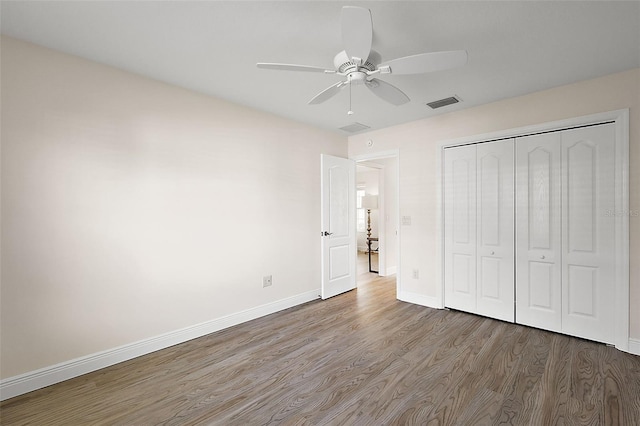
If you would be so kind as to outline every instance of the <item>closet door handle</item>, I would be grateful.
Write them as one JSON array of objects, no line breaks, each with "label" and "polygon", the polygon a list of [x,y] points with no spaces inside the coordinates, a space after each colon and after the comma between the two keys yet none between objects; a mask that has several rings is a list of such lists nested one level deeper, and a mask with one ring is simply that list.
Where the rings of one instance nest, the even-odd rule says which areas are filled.
[{"label": "closet door handle", "polygon": [[495,255],[495,252],[493,251],[491,251],[491,255]]},{"label": "closet door handle", "polygon": [[545,256],[543,255],[542,254],[541,259],[545,259]]}]

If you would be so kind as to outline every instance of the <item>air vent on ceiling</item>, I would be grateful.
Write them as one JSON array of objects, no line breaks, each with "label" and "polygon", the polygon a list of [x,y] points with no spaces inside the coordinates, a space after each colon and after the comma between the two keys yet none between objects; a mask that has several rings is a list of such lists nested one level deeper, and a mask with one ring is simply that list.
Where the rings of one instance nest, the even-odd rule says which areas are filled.
[{"label": "air vent on ceiling", "polygon": [[443,107],[454,104],[460,102],[460,99],[455,96],[451,96],[453,97],[450,97],[431,102],[427,103],[426,105],[427,105],[433,109],[435,109]]},{"label": "air vent on ceiling", "polygon": [[341,130],[352,133],[361,131],[367,129],[371,128],[370,127],[360,123],[354,123],[340,128],[340,131]]}]

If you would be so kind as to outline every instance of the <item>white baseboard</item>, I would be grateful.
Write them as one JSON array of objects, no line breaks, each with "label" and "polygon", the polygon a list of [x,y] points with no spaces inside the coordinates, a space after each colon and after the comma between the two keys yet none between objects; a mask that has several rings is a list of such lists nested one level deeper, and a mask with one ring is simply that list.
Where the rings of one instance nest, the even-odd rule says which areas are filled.
[{"label": "white baseboard", "polygon": [[640,356],[640,339],[629,338],[629,343],[628,352]]},{"label": "white baseboard", "polygon": [[411,292],[403,291],[399,291],[397,297],[399,300],[427,307],[438,309],[442,309],[441,301],[437,298],[415,293]]},{"label": "white baseboard", "polygon": [[9,378],[0,381],[0,401],[4,400],[85,374],[128,360],[206,335],[245,322],[314,300],[319,298],[320,290],[318,289],[219,318],[154,337],[97,353],[75,359]]}]

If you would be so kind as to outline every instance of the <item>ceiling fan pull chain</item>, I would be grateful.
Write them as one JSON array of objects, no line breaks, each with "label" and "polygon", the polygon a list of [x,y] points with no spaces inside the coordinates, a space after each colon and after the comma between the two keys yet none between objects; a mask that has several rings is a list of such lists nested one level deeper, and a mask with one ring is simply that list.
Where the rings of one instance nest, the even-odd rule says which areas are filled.
[{"label": "ceiling fan pull chain", "polygon": [[348,76],[349,82],[349,110],[347,113],[347,115],[353,115],[354,113],[352,110],[352,86],[351,75]]}]

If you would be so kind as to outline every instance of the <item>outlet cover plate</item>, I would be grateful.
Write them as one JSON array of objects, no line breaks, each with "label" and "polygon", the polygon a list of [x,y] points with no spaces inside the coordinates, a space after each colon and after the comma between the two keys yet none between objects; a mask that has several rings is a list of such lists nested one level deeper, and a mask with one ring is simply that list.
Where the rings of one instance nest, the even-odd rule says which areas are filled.
[{"label": "outlet cover plate", "polygon": [[268,275],[263,277],[263,287],[267,287],[272,285],[272,276],[270,275]]}]

